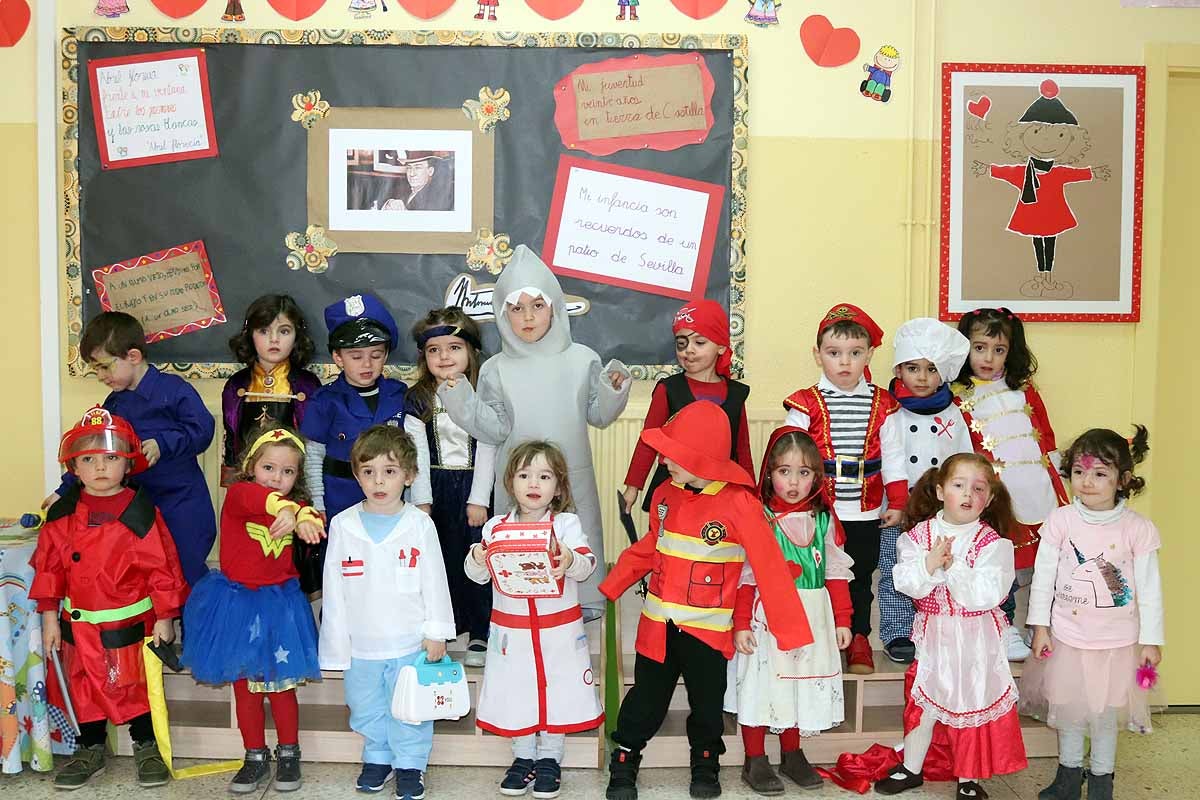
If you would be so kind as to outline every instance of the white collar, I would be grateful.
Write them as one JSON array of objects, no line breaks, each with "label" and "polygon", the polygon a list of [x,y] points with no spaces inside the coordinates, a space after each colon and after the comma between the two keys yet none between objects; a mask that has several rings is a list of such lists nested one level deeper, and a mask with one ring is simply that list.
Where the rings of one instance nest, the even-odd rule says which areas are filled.
[{"label": "white collar", "polygon": [[944,518],[944,511],[939,511],[936,516],[935,520],[941,534],[951,538],[956,538],[963,535],[973,535],[980,529],[980,521],[977,519],[967,523],[961,524],[954,524],[947,522]]},{"label": "white collar", "polygon": [[1102,511],[1098,511],[1087,508],[1077,496],[1072,502],[1073,506],[1085,522],[1092,525],[1105,525],[1117,520],[1125,511],[1126,503],[1124,498],[1120,498],[1113,509]]},{"label": "white collar", "polygon": [[861,377],[859,382],[851,391],[847,392],[838,387],[822,373],[817,385],[818,390],[824,392],[830,392],[846,396],[868,396],[873,394],[873,385],[866,381],[865,377]]}]

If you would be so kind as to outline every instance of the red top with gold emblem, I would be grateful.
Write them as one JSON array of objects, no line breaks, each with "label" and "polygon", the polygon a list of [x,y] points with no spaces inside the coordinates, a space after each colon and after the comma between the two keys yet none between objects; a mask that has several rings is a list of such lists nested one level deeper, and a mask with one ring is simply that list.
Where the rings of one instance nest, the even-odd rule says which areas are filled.
[{"label": "red top with gold emblem", "polygon": [[286,508],[290,508],[300,521],[306,518],[321,521],[313,508],[302,514],[300,510],[309,507],[283,498],[276,492],[251,481],[240,481],[231,485],[227,491],[221,514],[220,561],[221,569],[230,580],[252,588],[280,584],[298,576],[293,557],[293,533],[273,539],[269,532],[276,515]]},{"label": "red top with gold emblem", "polygon": [[649,572],[650,580],[636,638],[636,652],[659,662],[664,662],[667,620],[729,657],[733,657],[732,614],[743,564],[748,558],[759,582],[758,586],[771,629],[783,649],[794,649],[811,643],[814,639],[792,579],[757,496],[747,487],[717,481],[697,492],[668,481],[655,490],[651,503],[650,533],[624,551],[599,590],[614,601],[630,586]]}]

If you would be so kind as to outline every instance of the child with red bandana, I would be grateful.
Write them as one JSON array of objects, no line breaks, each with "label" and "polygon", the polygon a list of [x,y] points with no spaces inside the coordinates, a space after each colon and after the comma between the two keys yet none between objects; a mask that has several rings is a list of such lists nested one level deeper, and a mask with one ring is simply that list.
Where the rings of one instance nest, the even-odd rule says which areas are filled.
[{"label": "child with red bandana", "polygon": [[[724,310],[716,301],[704,299],[686,304],[675,314],[672,327],[678,361],[683,371],[658,381],[653,391],[643,430],[659,427],[686,404],[702,399],[718,404],[728,417],[734,445],[729,456],[750,473],[754,471],[745,406],[750,389],[747,385],[730,378],[731,351],[728,319]],[[631,511],[656,459],[654,449],[640,439],[635,448],[625,480],[624,503],[627,512]],[[646,491],[643,510],[648,512],[653,492],[669,477],[665,466],[659,464]]]}]

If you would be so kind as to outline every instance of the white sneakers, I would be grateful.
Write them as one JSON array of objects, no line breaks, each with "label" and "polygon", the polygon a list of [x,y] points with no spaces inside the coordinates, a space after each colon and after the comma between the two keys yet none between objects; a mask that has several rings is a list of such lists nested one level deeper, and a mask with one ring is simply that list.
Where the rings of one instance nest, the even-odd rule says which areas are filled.
[{"label": "white sneakers", "polygon": [[1006,650],[1007,657],[1008,661],[1023,662],[1032,653],[1031,649],[1025,642],[1019,630],[1015,627],[1010,625],[1005,631],[1003,635],[1002,640]]}]

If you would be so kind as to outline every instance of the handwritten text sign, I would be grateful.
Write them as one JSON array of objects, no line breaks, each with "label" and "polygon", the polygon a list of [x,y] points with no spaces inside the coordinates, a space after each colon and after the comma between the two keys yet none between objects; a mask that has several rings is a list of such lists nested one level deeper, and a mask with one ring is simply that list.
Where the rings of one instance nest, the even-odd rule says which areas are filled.
[{"label": "handwritten text sign", "polygon": [[589,64],[572,71],[555,85],[555,121],[565,146],[597,155],[606,155],[621,149],[644,149],[670,150],[705,141],[715,119],[710,108],[715,83],[700,53],[685,53],[656,57],[640,55]]},{"label": "handwritten text sign", "polygon": [[88,68],[92,102],[102,167],[109,169],[217,156],[218,151],[211,107],[205,53],[201,48],[89,61]]},{"label": "handwritten text sign", "polygon": [[103,311],[121,311],[136,317],[145,328],[147,343],[203,329],[227,320],[203,242],[194,241],[91,271]]},{"label": "handwritten text sign", "polygon": [[683,299],[703,296],[725,188],[721,186],[658,173],[562,155],[560,160],[542,257],[556,273]]}]

